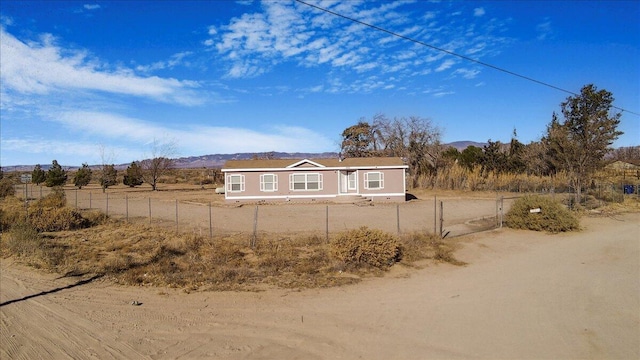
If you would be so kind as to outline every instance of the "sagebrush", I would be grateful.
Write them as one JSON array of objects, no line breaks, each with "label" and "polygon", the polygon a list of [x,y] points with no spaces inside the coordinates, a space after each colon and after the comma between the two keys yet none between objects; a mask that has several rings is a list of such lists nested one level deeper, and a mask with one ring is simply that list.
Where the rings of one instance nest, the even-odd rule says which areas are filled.
[{"label": "sagebrush", "polygon": [[506,215],[505,220],[505,225],[512,228],[539,231],[545,231],[553,233],[571,231],[579,229],[579,222],[578,217],[564,206],[561,202],[549,197],[530,195],[516,200]]},{"label": "sagebrush", "polygon": [[367,227],[362,227],[358,229],[350,230],[339,233],[331,242],[330,246],[332,255],[339,260],[344,262],[348,265],[357,266],[367,265],[377,268],[387,268],[401,259],[402,250],[399,241],[395,236],[377,229],[371,229]]}]

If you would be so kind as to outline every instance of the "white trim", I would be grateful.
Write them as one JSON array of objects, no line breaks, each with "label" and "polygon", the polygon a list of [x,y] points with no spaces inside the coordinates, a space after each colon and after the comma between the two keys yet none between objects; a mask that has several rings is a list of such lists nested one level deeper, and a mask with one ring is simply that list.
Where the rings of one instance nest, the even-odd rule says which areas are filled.
[{"label": "white trim", "polygon": [[[232,193],[236,193],[245,191],[245,175],[241,174],[228,174],[225,178],[225,186],[226,192]],[[233,190],[231,186],[238,183],[232,183],[231,180],[232,177],[240,177],[240,190]]]},{"label": "white trim", "polygon": [[[377,190],[384,189],[384,173],[379,171],[371,171],[369,172],[365,172],[364,175],[364,188],[367,190]],[[378,179],[374,180],[370,180],[369,178],[371,174],[378,174]],[[378,182],[379,186],[377,187],[370,187],[370,182]]]},{"label": "white trim", "polygon": [[[278,191],[278,174],[269,173],[267,174],[260,174],[259,180],[260,182],[260,191],[263,192],[274,192]],[[264,179],[265,176],[272,176],[274,181],[270,182],[265,182]],[[265,184],[267,183],[272,184],[272,189],[268,190],[265,190]]]},{"label": "white trim", "polygon": [[[323,174],[318,172],[307,172],[300,174],[289,174],[289,191],[323,191]],[[304,181],[305,189],[296,189],[295,187],[296,181],[295,183],[294,177],[304,175]],[[316,175],[318,178],[317,183],[319,188],[315,189],[309,189],[308,186],[309,183],[316,183],[313,181],[309,182],[309,175]],[[302,182],[297,182],[298,184]]]},{"label": "white trim", "polygon": [[[315,169],[315,171],[344,170],[367,170],[390,169],[407,169],[410,167],[407,165],[398,165],[396,166],[362,166],[340,167],[323,167],[320,169]],[[306,168],[243,168],[221,169],[222,172],[266,172],[289,171],[309,171],[314,168]]]},{"label": "white trim", "polygon": [[325,166],[307,159],[303,159],[293,164],[287,166],[286,168],[293,168],[305,163],[307,163],[315,166],[321,168],[325,168]]},{"label": "white trim", "polygon": [[403,193],[386,193],[382,194],[378,193],[374,194],[356,194],[353,193],[349,194],[344,194],[340,195],[334,194],[326,194],[308,195],[298,194],[276,195],[270,195],[262,196],[258,195],[246,196],[230,196],[225,199],[232,200],[252,200],[275,199],[299,199],[306,198],[304,199],[315,198],[336,198],[342,196],[347,196],[360,195],[364,197],[381,197],[404,196],[407,194]]},{"label": "white trim", "polygon": [[225,199],[232,200],[243,200],[241,199],[250,200],[273,199],[287,199],[287,198],[291,199],[312,198],[335,198],[338,196],[335,194],[318,194],[314,195],[312,194],[308,195],[296,194],[290,194],[286,195],[273,195],[261,196],[257,195],[253,196],[230,196]]}]

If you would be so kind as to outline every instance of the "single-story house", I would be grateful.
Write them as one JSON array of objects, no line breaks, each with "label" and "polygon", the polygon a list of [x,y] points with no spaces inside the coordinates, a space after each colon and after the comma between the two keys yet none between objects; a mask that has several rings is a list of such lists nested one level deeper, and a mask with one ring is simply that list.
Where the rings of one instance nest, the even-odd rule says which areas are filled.
[{"label": "single-story house", "polygon": [[225,177],[225,200],[229,202],[256,201],[332,201],[347,198],[361,197],[375,201],[405,201],[405,174],[408,167],[399,157],[374,157],[370,158],[322,159],[278,159],[256,160],[228,160],[222,170]]}]

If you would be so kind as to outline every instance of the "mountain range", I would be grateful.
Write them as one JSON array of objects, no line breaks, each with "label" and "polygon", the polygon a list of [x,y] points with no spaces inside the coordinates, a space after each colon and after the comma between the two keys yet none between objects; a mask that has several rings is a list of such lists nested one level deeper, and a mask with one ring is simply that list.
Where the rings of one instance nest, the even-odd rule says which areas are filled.
[{"label": "mountain range", "polygon": [[[262,153],[246,153],[224,154],[214,154],[197,156],[181,157],[175,159],[175,167],[183,169],[194,168],[220,168],[229,160],[246,160],[256,158],[264,158],[269,157],[281,159],[296,159],[313,158],[317,159],[324,158],[335,158],[340,155],[336,152],[310,153],[303,153],[297,152],[293,153],[281,152],[264,152]],[[475,146],[481,148],[487,144],[470,141],[458,141],[445,144],[445,146],[453,147],[461,151],[470,146]],[[35,165],[18,165],[2,167],[2,171],[32,171]],[[116,170],[125,170],[130,164],[127,163],[115,165]],[[76,170],[81,166],[67,166],[61,164],[64,169],[71,170]],[[40,164],[42,169],[46,171],[52,164]],[[90,168],[95,169],[100,169],[102,165],[91,165]]]}]

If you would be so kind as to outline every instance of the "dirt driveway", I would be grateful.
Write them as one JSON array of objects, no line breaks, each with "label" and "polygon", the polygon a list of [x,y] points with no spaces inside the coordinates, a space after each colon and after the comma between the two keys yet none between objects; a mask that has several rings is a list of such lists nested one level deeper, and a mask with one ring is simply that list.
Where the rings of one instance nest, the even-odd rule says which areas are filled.
[{"label": "dirt driveway", "polygon": [[180,359],[206,358],[227,359],[457,359],[476,358],[503,359],[639,359],[640,354],[640,213],[582,220],[583,232],[555,235],[502,229],[459,238],[463,246],[456,256],[470,264],[465,267],[438,265],[420,269],[394,268],[387,277],[367,280],[357,285],[338,288],[297,291],[276,290],[256,293],[210,292],[188,294],[174,289],[123,287],[99,280],[84,284],[75,279],[44,275],[6,260],[1,263],[0,322],[0,359],[68,358],[101,359]]}]

